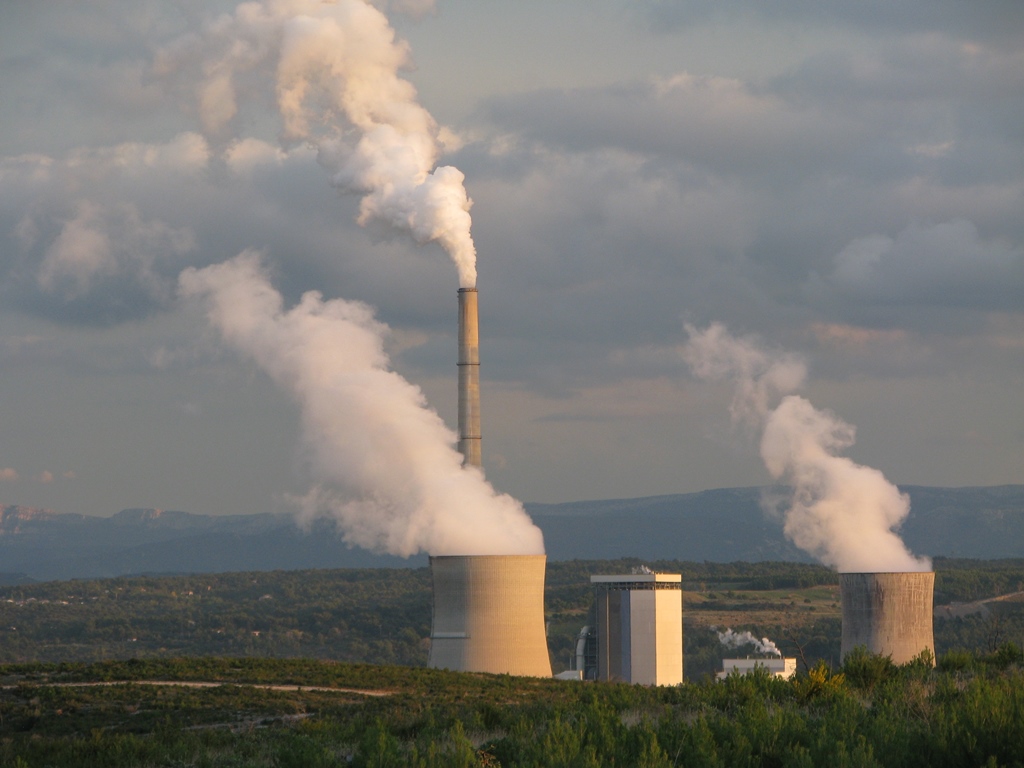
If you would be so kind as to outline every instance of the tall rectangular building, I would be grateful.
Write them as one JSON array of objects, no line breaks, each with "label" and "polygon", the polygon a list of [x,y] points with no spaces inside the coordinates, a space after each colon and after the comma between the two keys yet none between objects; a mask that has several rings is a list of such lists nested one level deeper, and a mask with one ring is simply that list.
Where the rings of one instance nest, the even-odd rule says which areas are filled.
[{"label": "tall rectangular building", "polygon": [[639,574],[590,576],[596,591],[597,611],[598,679],[649,685],[676,685],[683,682],[682,586],[680,574],[643,573]]}]

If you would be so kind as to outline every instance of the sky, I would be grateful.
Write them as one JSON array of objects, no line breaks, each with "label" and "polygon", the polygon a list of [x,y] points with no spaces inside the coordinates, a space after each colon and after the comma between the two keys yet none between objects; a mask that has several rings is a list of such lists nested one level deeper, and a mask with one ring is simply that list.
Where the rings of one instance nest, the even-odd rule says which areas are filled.
[{"label": "sky", "polygon": [[[806,361],[806,398],[857,428],[846,455],[901,484],[956,486],[1024,483],[1024,6],[1015,0],[844,3],[837,0],[564,0],[558,1],[406,0],[381,6],[409,53],[401,73],[436,122],[443,163],[465,174],[479,277],[484,470],[493,487],[528,503],[635,497],[771,483],[751,438],[729,422],[730,387],[692,377],[684,358],[687,330],[721,323],[732,333]],[[0,13],[0,502],[94,515],[143,506],[217,515],[284,511],[311,485],[302,443],[300,407],[258,366],[223,344],[200,310],[179,295],[177,275],[257,251],[288,306],[307,292],[367,304],[390,330],[385,344],[393,365],[454,429],[458,274],[443,249],[376,222],[359,224],[360,197],[338,189],[308,143],[289,138],[269,85],[255,73],[238,80],[238,109],[223,126],[209,124],[194,98],[204,62],[179,52],[235,10],[235,3],[203,0],[51,0],[45,3],[4,3]]]}]

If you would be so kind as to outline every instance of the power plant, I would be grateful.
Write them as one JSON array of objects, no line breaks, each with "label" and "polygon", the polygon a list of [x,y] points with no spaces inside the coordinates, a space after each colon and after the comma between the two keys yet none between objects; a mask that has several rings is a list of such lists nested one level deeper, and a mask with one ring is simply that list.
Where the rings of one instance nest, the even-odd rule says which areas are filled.
[{"label": "power plant", "polygon": [[[552,676],[544,616],[545,555],[459,555],[455,556],[431,556],[430,563],[433,585],[432,631],[428,665],[433,668],[542,677]],[[478,306],[476,288],[460,288],[459,293],[458,417],[459,447],[466,465],[481,466]]]},{"label": "power plant", "polygon": [[683,683],[682,579],[680,574],[642,573],[640,574],[591,576],[591,583],[596,587],[597,619],[597,679],[649,685],[677,685]]},{"label": "power plant", "polygon": [[857,646],[864,646],[872,653],[890,657],[895,664],[904,664],[917,657],[925,650],[930,651],[934,664],[933,606],[934,572],[899,572],[895,573],[840,573],[840,584],[842,620],[841,660]]},{"label": "power plant", "polygon": [[428,665],[433,668],[541,677],[552,677],[544,620],[545,555],[437,556],[429,558],[433,582],[433,605],[431,642]]},{"label": "power plant", "polygon": [[[429,667],[455,670],[542,677],[552,676],[544,616],[545,555],[459,555],[432,556],[433,602]],[[677,685],[683,683],[682,575],[645,572],[641,574],[590,576],[596,592],[596,631],[581,632],[572,679],[596,679],[650,685]],[[934,572],[840,573],[842,612],[841,659],[858,645],[873,653],[888,656],[897,664],[906,663],[928,649],[934,658],[932,615]],[[480,403],[478,296],[475,286],[458,290],[458,445],[465,465],[482,467]],[[768,663],[758,659],[749,666],[771,667],[772,674],[791,675],[796,664],[784,659]],[[736,661],[726,671],[746,671],[746,665]]]}]

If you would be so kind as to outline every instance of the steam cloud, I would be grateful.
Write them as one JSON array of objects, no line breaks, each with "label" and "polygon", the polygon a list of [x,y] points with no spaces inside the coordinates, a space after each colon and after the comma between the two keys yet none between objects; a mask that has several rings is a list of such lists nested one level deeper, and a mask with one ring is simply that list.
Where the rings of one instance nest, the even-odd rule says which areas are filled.
[{"label": "steam cloud", "polygon": [[450,166],[435,167],[441,148],[440,129],[430,114],[417,103],[415,87],[397,73],[410,62],[408,46],[398,39],[383,12],[361,0],[267,0],[239,4],[233,14],[218,16],[197,33],[186,35],[158,52],[154,68],[168,83],[180,85],[183,99],[196,111],[205,133],[213,139],[230,139],[239,121],[240,102],[247,98],[274,98],[282,122],[280,141],[286,146],[304,142],[316,147],[318,159],[338,189],[362,195],[358,222],[364,225],[374,219],[409,232],[418,243],[438,242],[456,263],[461,287],[476,286],[476,251],[471,235],[470,205],[460,170]]},{"label": "steam cloud", "polygon": [[816,409],[807,399],[790,393],[803,385],[807,367],[795,355],[765,351],[750,339],[732,337],[723,325],[715,323],[702,331],[686,326],[690,339],[682,354],[696,376],[706,380],[735,382],[735,393],[730,409],[734,422],[760,433],[760,454],[771,476],[792,486],[792,497],[785,512],[784,533],[799,547],[840,572],[899,572],[931,570],[930,560],[913,556],[895,531],[909,513],[909,500],[876,469],[865,467],[836,454],[854,444],[855,428],[830,412]]},{"label": "steam cloud", "polygon": [[718,638],[722,644],[729,648],[738,648],[750,644],[754,645],[757,652],[775,655],[781,657],[782,655],[776,644],[766,637],[759,639],[754,636],[751,632],[747,631],[740,633],[734,632],[731,628],[727,628],[724,632],[717,632]]},{"label": "steam cloud", "polygon": [[271,285],[256,253],[248,251],[223,264],[184,271],[179,280],[181,295],[204,303],[208,320],[230,347],[251,358],[301,405],[305,456],[317,484],[300,502],[306,519],[325,514],[335,517],[347,543],[404,557],[422,550],[434,554],[543,554],[543,536],[516,499],[494,491],[477,468],[462,465],[462,456],[455,450],[456,436],[426,404],[422,391],[391,370],[382,342],[389,329],[374,318],[372,309],[363,303],[337,299],[325,301],[318,292],[307,292],[296,306],[285,311],[281,295]]}]

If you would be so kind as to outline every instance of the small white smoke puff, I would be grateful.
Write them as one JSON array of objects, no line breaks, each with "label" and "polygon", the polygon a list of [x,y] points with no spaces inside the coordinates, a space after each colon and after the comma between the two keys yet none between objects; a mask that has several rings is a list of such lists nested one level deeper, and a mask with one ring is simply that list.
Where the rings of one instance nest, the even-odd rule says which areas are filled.
[{"label": "small white smoke puff", "polygon": [[721,643],[729,648],[738,648],[749,644],[754,645],[756,652],[770,654],[781,657],[783,655],[775,643],[771,641],[766,637],[759,639],[754,636],[751,632],[747,631],[740,633],[734,632],[731,628],[727,628],[724,632],[716,632]]},{"label": "small white smoke puff", "polygon": [[494,491],[478,468],[462,466],[462,457],[455,448],[456,436],[426,404],[422,391],[391,370],[382,343],[388,328],[376,320],[367,304],[337,299],[326,301],[316,292],[305,293],[298,305],[288,310],[264,273],[257,253],[245,252],[227,263],[183,272],[179,281],[182,297],[203,301],[209,321],[230,347],[251,358],[301,405],[304,443],[310,470],[319,483],[302,501],[305,516],[330,515],[337,520],[347,543],[404,557],[423,550],[431,554],[542,554],[544,538],[517,500]]},{"label": "small white smoke puff", "polygon": [[[768,353],[752,340],[732,337],[720,323],[701,331],[687,325],[690,340],[682,354],[696,376],[708,380],[731,380],[736,385],[731,411],[734,421],[761,433],[760,454],[771,476],[792,486],[793,494],[785,514],[784,533],[799,547],[840,572],[902,572],[931,570],[929,559],[913,557],[895,531],[909,513],[909,500],[876,469],[862,466],[836,453],[854,444],[855,428],[830,412],[818,410],[804,398],[789,393],[803,385],[807,367],[793,355]],[[778,398],[782,399],[774,409],[769,404]]]},{"label": "small white smoke puff", "polygon": [[337,188],[362,195],[359,223],[375,219],[409,232],[418,243],[438,242],[456,263],[462,288],[476,286],[476,254],[471,235],[470,205],[462,172],[451,166],[435,167],[440,150],[438,125],[417,101],[415,88],[397,73],[409,64],[409,52],[381,11],[362,0],[265,0],[240,4],[234,12],[211,20],[197,33],[184,36],[158,52],[154,70],[167,83],[180,86],[184,103],[196,111],[207,136],[216,139],[232,138],[242,100],[274,99],[282,122],[280,138],[283,144],[309,143],[316,148],[318,158]]}]

